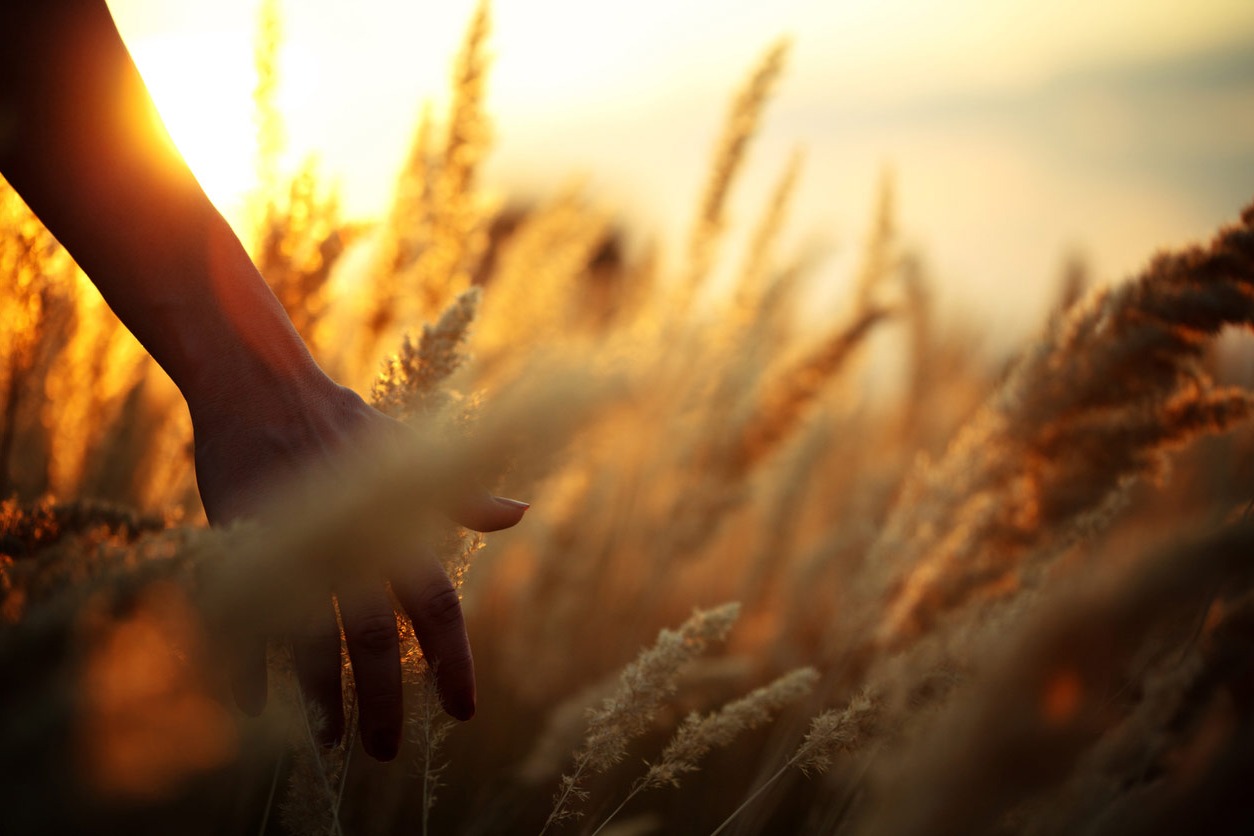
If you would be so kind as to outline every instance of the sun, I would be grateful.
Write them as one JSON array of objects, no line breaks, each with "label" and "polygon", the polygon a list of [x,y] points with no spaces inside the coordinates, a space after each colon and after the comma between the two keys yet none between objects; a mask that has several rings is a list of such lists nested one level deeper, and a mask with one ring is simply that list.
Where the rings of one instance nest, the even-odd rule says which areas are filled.
[{"label": "sun", "polygon": [[251,189],[255,178],[255,144],[251,98],[254,79],[248,40],[235,38],[228,33],[181,33],[149,37],[131,44],[131,53],[148,87],[160,115],[173,140],[209,197],[224,211],[234,208]]},{"label": "sun", "polygon": [[[157,109],[174,142],[210,199],[233,222],[243,220],[246,199],[257,183],[257,133],[253,96],[256,80],[251,31],[176,33],[145,37],[130,44],[131,53],[149,89]],[[280,54],[278,106],[285,123],[298,122],[316,81],[316,64],[300,51],[285,44]],[[308,152],[289,144],[280,165],[290,165],[292,158]]]}]

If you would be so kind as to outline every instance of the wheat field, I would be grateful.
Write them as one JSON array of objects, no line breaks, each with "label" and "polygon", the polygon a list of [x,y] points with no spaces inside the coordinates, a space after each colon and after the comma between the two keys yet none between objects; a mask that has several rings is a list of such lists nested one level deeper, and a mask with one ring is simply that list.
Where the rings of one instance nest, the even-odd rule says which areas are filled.
[{"label": "wheat field", "polygon": [[[1254,755],[1254,383],[1239,332],[1254,326],[1254,204],[1193,248],[1147,255],[1139,275],[1099,288],[1078,268],[1059,277],[1056,306],[1009,358],[982,348],[975,325],[940,321],[925,258],[903,245],[888,178],[877,198],[853,290],[820,331],[800,324],[810,260],[779,245],[804,160],[755,161],[751,142],[788,57],[788,43],[773,44],[735,89],[677,269],[668,268],[576,184],[532,203],[494,201],[480,181],[494,132],[484,107],[491,9],[478,7],[454,67],[448,112],[425,110],[388,217],[375,225],[345,223],[313,163],[292,174],[277,169],[274,65],[282,23],[270,2],[258,41],[259,180],[247,235],[255,260],[323,367],[418,429],[424,447],[354,463],[350,480],[313,472],[279,499],[269,523],[207,529],[195,491],[189,420],[174,390],[7,185],[0,189],[0,672],[0,830],[5,833],[880,834],[1251,832]],[[479,677],[479,714],[463,725],[444,716],[413,633],[401,617],[407,735],[395,763],[370,761],[351,731],[336,749],[315,744],[320,718],[295,687],[287,643],[293,588],[317,589],[416,539],[433,544],[461,589]],[[467,472],[534,506],[518,528],[484,537],[416,513],[454,473]],[[244,718],[223,695],[219,645],[246,627],[270,633],[270,706],[261,718]],[[730,219],[727,204],[746,165],[780,168],[756,219]],[[352,714],[351,668],[345,656],[345,705]]]}]

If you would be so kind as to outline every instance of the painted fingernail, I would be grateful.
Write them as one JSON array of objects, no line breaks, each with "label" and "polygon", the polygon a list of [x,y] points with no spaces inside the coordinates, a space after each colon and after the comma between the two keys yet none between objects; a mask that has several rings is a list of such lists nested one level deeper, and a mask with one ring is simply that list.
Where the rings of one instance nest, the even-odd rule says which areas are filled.
[{"label": "painted fingernail", "polygon": [[526,510],[530,507],[530,503],[503,497],[497,496],[493,498],[497,503],[509,508]]}]

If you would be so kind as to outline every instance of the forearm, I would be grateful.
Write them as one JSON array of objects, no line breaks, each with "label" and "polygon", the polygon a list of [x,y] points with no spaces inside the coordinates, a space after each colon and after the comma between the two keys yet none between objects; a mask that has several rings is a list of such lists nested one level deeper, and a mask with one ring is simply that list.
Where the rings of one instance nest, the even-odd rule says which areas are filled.
[{"label": "forearm", "polygon": [[194,411],[228,399],[237,385],[248,380],[279,395],[288,384],[299,386],[321,375],[298,335],[224,219],[216,211],[169,140],[103,0],[0,0],[0,171],[86,272],[115,312],[177,384]]}]

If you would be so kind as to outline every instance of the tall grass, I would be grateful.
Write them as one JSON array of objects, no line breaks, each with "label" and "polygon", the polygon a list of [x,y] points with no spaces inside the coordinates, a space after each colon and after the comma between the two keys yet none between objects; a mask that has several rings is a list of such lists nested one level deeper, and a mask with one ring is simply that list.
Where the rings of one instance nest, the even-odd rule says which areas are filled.
[{"label": "tall grass", "polygon": [[[426,108],[389,217],[373,228],[344,226],[312,168],[277,171],[277,6],[266,3],[258,53],[261,152],[254,255],[320,360],[418,430],[422,442],[306,479],[278,498],[271,525],[204,529],[193,494],[186,422],[169,388],[7,186],[0,194],[0,407],[0,741],[0,807],[7,832],[588,833],[1002,833],[1249,831],[1252,734],[1251,391],[1215,344],[1221,333],[1254,325],[1254,206],[1204,244],[1154,256],[1136,278],[1097,290],[1071,270],[1057,308],[1010,360],[981,352],[974,327],[937,320],[924,258],[901,247],[892,180],[886,176],[847,303],[818,331],[798,325],[809,262],[778,247],[802,156],[787,159],[756,223],[732,224],[725,210],[786,51],[771,47],[736,97],[717,145],[684,260],[672,276],[586,194],[572,188],[501,209],[479,187],[491,131],[484,109],[490,9],[478,6],[454,70],[452,106],[440,121]],[[221,703],[216,646],[237,632],[285,633],[310,595],[419,539],[430,543],[460,587],[476,655],[479,715],[461,726],[442,718],[420,647],[401,618],[408,730],[397,764],[373,763],[351,734],[333,750],[316,743],[321,722],[296,688],[286,645],[271,644],[272,704],[261,720],[244,720]],[[534,504],[522,526],[484,539],[415,512],[463,472]],[[710,275],[738,234],[749,244],[730,291],[719,293]],[[901,385],[864,387],[869,370]],[[351,666],[344,661],[346,707],[352,713]]]}]

